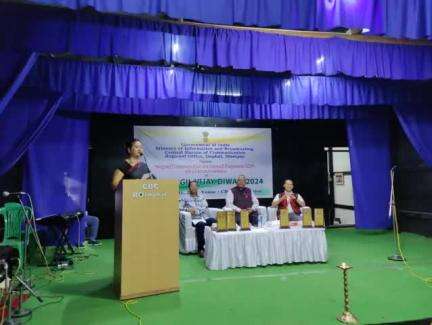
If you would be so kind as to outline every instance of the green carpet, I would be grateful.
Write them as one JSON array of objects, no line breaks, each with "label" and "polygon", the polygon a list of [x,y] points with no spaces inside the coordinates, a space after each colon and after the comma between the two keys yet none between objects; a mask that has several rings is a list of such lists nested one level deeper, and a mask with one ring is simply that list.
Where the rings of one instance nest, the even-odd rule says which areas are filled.
[{"label": "green carpet", "polygon": [[[365,233],[350,229],[331,229],[327,232],[329,259],[327,264],[305,264],[210,271],[205,268],[204,261],[195,255],[181,256],[181,292],[138,299],[135,303],[129,305],[130,309],[141,316],[144,324],[337,324],[336,318],[343,310],[342,272],[335,267],[344,260],[355,267],[349,272],[351,310],[363,323],[380,323],[432,317],[432,289],[410,274],[404,267],[402,262],[387,262],[387,256],[393,253],[392,233]],[[35,308],[30,324],[138,324],[138,320],[128,313],[112,292],[113,240],[104,240],[103,246],[92,249],[86,249],[86,253],[96,254],[85,260],[77,261],[74,270],[64,271],[59,279],[50,282],[42,277],[37,280],[35,289],[46,297],[46,302],[55,301],[55,296],[65,296],[61,302]],[[418,272],[432,277],[432,239],[412,234],[402,234],[403,249],[411,266]],[[40,305],[33,297],[24,307],[33,308]],[[33,268],[33,274],[43,274],[43,268]]]}]

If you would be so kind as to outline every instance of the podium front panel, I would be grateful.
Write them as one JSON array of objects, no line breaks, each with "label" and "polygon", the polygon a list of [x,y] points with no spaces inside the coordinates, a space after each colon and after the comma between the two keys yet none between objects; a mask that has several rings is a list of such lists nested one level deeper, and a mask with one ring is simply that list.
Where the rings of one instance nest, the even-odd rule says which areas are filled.
[{"label": "podium front panel", "polygon": [[178,222],[179,205],[178,182],[174,180],[124,180],[120,192],[121,200],[116,198],[116,220],[115,283],[120,299],[125,299],[173,291],[177,291],[179,287],[179,250],[178,245],[179,241]]}]

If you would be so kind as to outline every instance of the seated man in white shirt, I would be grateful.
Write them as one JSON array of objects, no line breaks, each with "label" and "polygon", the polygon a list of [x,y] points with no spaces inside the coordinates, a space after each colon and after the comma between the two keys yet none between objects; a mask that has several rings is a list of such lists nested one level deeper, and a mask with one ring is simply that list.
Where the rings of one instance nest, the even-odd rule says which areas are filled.
[{"label": "seated man in white shirt", "polygon": [[179,207],[180,211],[186,211],[191,213],[192,219],[192,224],[196,230],[196,235],[198,247],[198,254],[200,257],[204,257],[204,251],[205,243],[204,234],[205,226],[210,226],[217,221],[209,215],[208,204],[206,200],[198,189],[197,182],[195,181],[190,181],[188,185],[189,190],[187,194],[183,195],[181,198]]},{"label": "seated man in white shirt", "polygon": [[249,213],[249,222],[254,226],[258,226],[258,208],[259,204],[258,200],[251,189],[246,186],[246,179],[244,175],[240,175],[237,179],[237,186],[232,188],[227,192],[226,201],[226,207],[227,207],[235,211],[236,223],[240,225],[240,212],[243,210],[247,210]]},{"label": "seated man in white shirt", "polygon": [[278,218],[280,209],[288,209],[290,221],[297,221],[301,220],[301,207],[305,207],[305,202],[301,195],[293,192],[294,184],[292,180],[286,179],[283,186],[285,191],[276,195],[272,203],[272,207],[278,207]]}]

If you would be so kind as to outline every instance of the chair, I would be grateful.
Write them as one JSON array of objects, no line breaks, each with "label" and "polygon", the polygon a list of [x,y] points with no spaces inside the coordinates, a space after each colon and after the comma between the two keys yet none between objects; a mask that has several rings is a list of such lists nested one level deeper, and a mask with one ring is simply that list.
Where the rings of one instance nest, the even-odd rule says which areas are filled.
[{"label": "chair", "polygon": [[263,226],[268,220],[268,213],[266,207],[262,206],[259,206],[258,209],[258,216],[261,223]]},{"label": "chair", "polygon": [[[270,206],[268,208],[267,206],[267,211],[268,221],[273,221],[277,220],[277,209],[279,208]],[[304,210],[306,209],[310,209],[310,207],[306,206],[300,208],[301,212],[301,216],[302,215]]]},{"label": "chair", "polygon": [[271,206],[267,207],[268,222],[269,221],[273,221],[277,220],[277,207],[274,207]]},{"label": "chair", "polygon": [[31,211],[30,207],[24,207],[24,210],[20,204],[16,203],[6,203],[4,207],[0,208],[0,214],[4,219],[4,236],[3,240],[0,244],[0,246],[10,246],[18,250],[20,260],[23,260],[24,256],[24,241],[22,237],[23,233],[22,226],[26,218],[24,212],[30,217]]},{"label": "chair", "polygon": [[[179,249],[181,253],[197,253],[197,245],[195,229],[192,224],[192,218],[191,213],[182,211],[180,211],[179,218]],[[215,208],[208,208],[211,217],[216,219],[216,215],[217,211],[221,211],[221,209]]]}]

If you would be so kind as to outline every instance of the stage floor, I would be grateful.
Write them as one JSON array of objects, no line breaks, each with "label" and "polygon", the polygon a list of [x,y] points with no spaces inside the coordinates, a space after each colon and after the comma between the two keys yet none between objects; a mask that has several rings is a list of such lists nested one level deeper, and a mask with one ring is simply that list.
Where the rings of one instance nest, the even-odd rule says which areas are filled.
[{"label": "stage floor", "polygon": [[[344,261],[354,266],[349,274],[351,311],[359,318],[361,323],[381,323],[432,317],[432,288],[413,276],[404,267],[402,262],[387,262],[387,256],[393,253],[393,238],[391,232],[379,233],[360,232],[353,229],[328,229],[327,233],[329,260],[326,264],[303,264],[210,271],[205,268],[204,261],[195,255],[181,255],[181,292],[143,298],[132,301],[126,306],[117,300],[112,291],[113,249],[113,240],[104,240],[101,247],[83,249],[84,253],[90,255],[88,259],[77,260],[74,270],[60,272],[55,281],[48,281],[43,268],[33,268],[33,274],[36,278],[36,290],[45,297],[45,303],[58,301],[58,296],[64,297],[61,302],[42,306],[33,298],[24,305],[28,308],[35,308],[30,324],[139,324],[139,320],[127,312],[127,308],[142,318],[142,324],[321,324],[337,324],[335,319],[343,310],[342,273],[335,266]],[[411,267],[426,277],[432,275],[432,239],[412,234],[402,234],[402,244]]]}]

